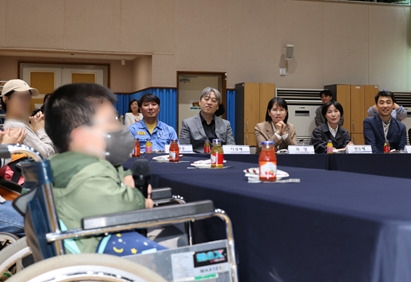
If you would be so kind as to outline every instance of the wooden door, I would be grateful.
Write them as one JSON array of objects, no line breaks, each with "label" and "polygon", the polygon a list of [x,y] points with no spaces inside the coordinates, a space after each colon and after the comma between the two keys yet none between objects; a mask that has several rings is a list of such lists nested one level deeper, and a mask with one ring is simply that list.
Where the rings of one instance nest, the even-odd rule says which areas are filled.
[{"label": "wooden door", "polygon": [[363,121],[365,116],[364,107],[365,107],[364,102],[364,91],[365,87],[360,85],[352,85],[351,88],[351,101],[350,105],[351,109],[350,111],[351,119],[351,134],[358,133],[363,133]]}]

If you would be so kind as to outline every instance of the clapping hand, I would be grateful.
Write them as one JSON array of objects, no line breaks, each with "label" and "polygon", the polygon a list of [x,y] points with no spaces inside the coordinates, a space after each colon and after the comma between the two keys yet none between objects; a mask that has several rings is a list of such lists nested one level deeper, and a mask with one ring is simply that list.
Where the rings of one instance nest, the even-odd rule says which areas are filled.
[{"label": "clapping hand", "polygon": [[37,114],[31,117],[29,117],[31,127],[34,132],[35,132],[41,129],[44,129],[44,115],[42,112],[38,112]]},{"label": "clapping hand", "polygon": [[10,128],[0,133],[0,140],[2,144],[18,144],[16,143],[22,144],[27,134],[26,130],[23,128]]}]

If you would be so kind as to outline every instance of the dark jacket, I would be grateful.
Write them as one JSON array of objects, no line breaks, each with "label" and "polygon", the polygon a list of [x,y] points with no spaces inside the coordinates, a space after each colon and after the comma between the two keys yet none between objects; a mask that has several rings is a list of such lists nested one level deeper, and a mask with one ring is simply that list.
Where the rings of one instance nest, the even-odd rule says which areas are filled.
[{"label": "dark jacket", "polygon": [[351,141],[350,136],[347,130],[339,126],[336,136],[334,138],[329,130],[328,123],[324,123],[315,128],[313,131],[311,139],[310,144],[313,145],[316,153],[326,153],[326,147],[329,140],[331,140],[334,148],[339,149],[343,148]]},{"label": "dark jacket", "polygon": [[[200,115],[199,114],[192,117],[185,119],[182,123],[182,127],[180,133],[180,144],[184,145],[191,144],[193,147],[193,151],[198,153],[202,153],[204,149],[204,143],[207,138],[208,141],[208,138],[203,127]],[[219,117],[214,116],[215,126],[215,131],[217,138],[222,140],[223,144],[228,145],[235,145],[235,142],[231,127],[230,122],[226,120]]]},{"label": "dark jacket", "polygon": [[[365,144],[371,145],[373,153],[383,153],[383,149],[385,140],[383,127],[381,118],[378,114],[374,116],[366,118],[363,123]],[[388,129],[387,136],[387,140],[389,141],[391,149],[399,150],[403,150],[406,144],[406,129],[405,125],[401,122],[391,117],[390,125]]]}]

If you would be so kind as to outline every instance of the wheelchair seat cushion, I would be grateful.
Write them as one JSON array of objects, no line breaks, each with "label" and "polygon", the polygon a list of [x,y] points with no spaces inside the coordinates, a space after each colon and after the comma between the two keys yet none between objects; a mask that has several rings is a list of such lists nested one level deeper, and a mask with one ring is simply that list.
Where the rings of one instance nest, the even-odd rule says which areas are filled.
[{"label": "wheelchair seat cushion", "polygon": [[168,249],[163,246],[147,238],[135,231],[128,231],[119,233],[107,235],[101,240],[97,248],[97,253],[112,254],[110,255],[123,256],[150,253],[158,251]]}]

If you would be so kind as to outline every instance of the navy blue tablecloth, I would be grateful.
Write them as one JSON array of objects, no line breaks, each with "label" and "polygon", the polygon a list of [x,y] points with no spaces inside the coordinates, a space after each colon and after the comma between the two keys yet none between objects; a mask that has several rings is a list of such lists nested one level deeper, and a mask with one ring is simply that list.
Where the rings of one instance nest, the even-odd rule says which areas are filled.
[{"label": "navy blue tablecloth", "polygon": [[[411,178],[411,154],[405,154],[394,153],[390,154],[331,154],[299,155],[277,154],[277,158],[279,165],[286,166],[308,168],[313,168],[353,172],[385,176],[399,177],[404,178]],[[225,159],[235,161],[258,164],[258,155],[252,154],[254,155],[225,155]],[[201,158],[206,158],[207,155],[200,154],[202,155],[188,155],[186,156]]]},{"label": "navy blue tablecloth", "polygon": [[393,153],[391,154],[334,154],[328,155],[329,159],[329,169],[334,170],[378,175],[407,178],[411,178],[411,154],[405,154]]},{"label": "navy blue tablecloth", "polygon": [[[237,250],[239,254],[239,281],[379,281],[400,282],[411,281],[411,180],[407,179],[335,171],[323,169],[313,169],[279,166],[283,170],[289,172],[292,178],[300,178],[302,183],[288,184],[252,184],[247,182],[242,171],[257,164],[227,160],[228,169],[188,169],[190,162],[197,158],[184,156],[185,162],[176,164],[150,162],[155,186],[169,186],[173,188],[173,193],[183,195],[187,201],[207,199],[213,200],[216,207],[226,210],[233,222]],[[213,238],[211,226],[206,237]]]}]

